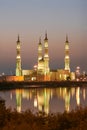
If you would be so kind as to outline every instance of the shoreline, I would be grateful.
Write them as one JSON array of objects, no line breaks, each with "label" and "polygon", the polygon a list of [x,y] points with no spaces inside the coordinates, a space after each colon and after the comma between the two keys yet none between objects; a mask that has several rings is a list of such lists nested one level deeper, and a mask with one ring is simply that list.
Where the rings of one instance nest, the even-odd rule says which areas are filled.
[{"label": "shoreline", "polygon": [[10,82],[12,81],[8,82],[4,81],[5,82],[0,82],[0,90],[16,89],[19,88],[17,89],[21,88],[19,89],[26,88],[48,88],[63,87],[77,87],[78,86],[83,87],[84,85],[87,86],[87,81],[32,81],[34,82],[30,81],[24,81],[12,82],[14,81]]}]

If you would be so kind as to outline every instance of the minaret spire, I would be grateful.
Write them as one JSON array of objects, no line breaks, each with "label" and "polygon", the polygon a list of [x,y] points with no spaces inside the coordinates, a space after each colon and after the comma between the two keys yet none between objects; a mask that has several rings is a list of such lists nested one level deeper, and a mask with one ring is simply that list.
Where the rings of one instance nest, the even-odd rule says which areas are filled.
[{"label": "minaret spire", "polygon": [[45,40],[48,40],[47,35],[47,31],[46,29],[45,36]]},{"label": "minaret spire", "polygon": [[43,56],[42,52],[43,52],[42,48],[41,37],[39,38],[38,49],[38,74],[39,74],[43,73],[44,69],[43,71],[43,64],[42,66],[43,60]]},{"label": "minaret spire", "polygon": [[17,42],[20,42],[20,38],[18,33],[18,38]]},{"label": "minaret spire", "polygon": [[49,60],[48,47],[48,43],[47,32],[47,30],[45,34],[44,45],[44,56],[45,68],[45,74],[46,76],[49,72]]},{"label": "minaret spire", "polygon": [[38,49],[38,64],[39,62],[42,58],[42,48],[41,37],[39,38]]},{"label": "minaret spire", "polygon": [[20,41],[19,36],[18,34],[17,44],[17,48],[16,49],[17,53],[16,60],[16,76],[22,76],[22,72],[21,63],[21,54],[20,50],[21,46],[20,43],[21,45]]},{"label": "minaret spire", "polygon": [[68,35],[66,33],[66,42],[68,42]]},{"label": "minaret spire", "polygon": [[39,44],[41,44],[41,35],[39,38]]},{"label": "minaret spire", "polygon": [[70,73],[70,61],[69,50],[69,46],[68,35],[66,35],[65,48],[65,70],[68,70]]}]

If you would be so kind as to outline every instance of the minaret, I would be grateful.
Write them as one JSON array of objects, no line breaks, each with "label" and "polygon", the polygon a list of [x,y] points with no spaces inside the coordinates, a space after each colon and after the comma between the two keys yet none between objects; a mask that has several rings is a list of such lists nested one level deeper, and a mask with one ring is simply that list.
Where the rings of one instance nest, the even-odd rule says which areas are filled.
[{"label": "minaret", "polygon": [[17,45],[16,52],[17,50],[16,63],[16,76],[22,76],[21,61],[21,57],[20,50],[20,43],[19,34],[18,36]]},{"label": "minaret", "polygon": [[42,58],[42,47],[41,38],[40,36],[38,47],[38,63]]},{"label": "minaret", "polygon": [[48,43],[47,32],[45,33],[44,46],[44,58],[45,70],[45,74],[46,76],[49,72],[50,71],[49,66],[49,60],[48,47]]},{"label": "minaret", "polygon": [[65,50],[65,70],[68,70],[70,73],[70,63],[69,50],[69,45],[68,36],[66,35]]},{"label": "minaret", "polygon": [[44,63],[43,54],[42,47],[41,38],[39,39],[38,50],[38,74],[42,74],[40,75],[44,74]]}]

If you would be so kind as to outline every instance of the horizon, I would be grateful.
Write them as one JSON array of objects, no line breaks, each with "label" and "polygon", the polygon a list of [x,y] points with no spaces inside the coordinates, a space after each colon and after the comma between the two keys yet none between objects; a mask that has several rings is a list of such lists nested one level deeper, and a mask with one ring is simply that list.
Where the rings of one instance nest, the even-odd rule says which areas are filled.
[{"label": "horizon", "polygon": [[9,0],[9,1],[2,0],[4,1],[0,1],[0,14],[1,18],[0,27],[0,74],[4,72],[6,74],[14,73],[12,74],[14,74],[16,66],[16,43],[18,34],[20,35],[21,47],[21,49],[22,69],[32,69],[33,67],[37,62],[38,46],[39,38],[41,35],[42,44],[44,39],[45,34],[45,30],[47,30],[48,38],[49,51],[50,63],[50,68],[53,69],[63,69],[64,67],[64,48],[66,37],[66,33],[68,36],[70,51],[70,65],[71,71],[75,71],[76,67],[80,65],[81,71],[86,71],[87,74],[87,59],[86,61],[87,50],[87,1],[83,0],[78,0],[74,1],[66,0],[67,1],[61,0],[46,0],[48,1],[42,0],[43,1],[37,0],[27,1],[21,0],[17,1],[17,0],[13,1]]}]

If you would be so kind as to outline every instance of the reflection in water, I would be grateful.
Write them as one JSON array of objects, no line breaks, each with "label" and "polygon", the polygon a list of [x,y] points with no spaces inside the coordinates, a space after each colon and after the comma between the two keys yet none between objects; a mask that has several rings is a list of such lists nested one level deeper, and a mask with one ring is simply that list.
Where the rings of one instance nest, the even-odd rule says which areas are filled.
[{"label": "reflection in water", "polygon": [[84,88],[83,90],[83,98],[85,101],[86,97],[86,93]]},{"label": "reflection in water", "polygon": [[12,91],[10,94],[10,98],[12,101],[13,96],[12,98]]},{"label": "reflection in water", "polygon": [[16,108],[18,112],[21,112],[21,108],[22,96],[22,91],[23,90],[19,89],[17,90],[16,91],[16,103],[17,107]]},{"label": "reflection in water", "polygon": [[65,109],[68,113],[70,109],[70,91],[67,91],[66,89],[65,94]]},{"label": "reflection in water", "polygon": [[34,98],[34,102],[33,103],[34,107],[36,107],[39,111],[44,112],[48,114],[49,112],[49,108],[50,94],[50,89],[49,89],[43,88],[45,89],[39,89],[41,90],[35,89],[32,90],[32,89],[27,90],[25,89],[20,90],[22,89],[18,89],[14,92],[16,92],[16,102],[17,108],[16,108],[18,112],[21,112],[21,106],[22,108],[21,103],[23,98],[25,98],[29,100],[33,100],[31,99]]},{"label": "reflection in water", "polygon": [[76,107],[81,105],[82,107],[87,106],[87,86],[81,86],[76,87],[67,87],[51,88],[37,88],[25,89],[21,89],[5,91],[0,91],[0,96],[5,100],[6,100],[6,108],[11,107],[13,111],[15,107],[16,108],[18,112],[24,111],[28,109],[35,113],[39,111],[44,112],[48,114],[49,113],[64,112],[66,110],[67,112],[71,111],[71,110],[76,108]]},{"label": "reflection in water", "polygon": [[[66,88],[68,87],[63,88],[59,87],[61,88],[45,88],[29,89],[18,89],[15,91],[16,97],[16,106],[17,106],[16,108],[18,112],[21,112],[22,110],[22,104],[23,106],[22,101],[23,99],[27,99],[28,101],[32,101],[33,103],[33,107],[37,109],[38,111],[45,112],[47,115],[50,111],[50,109],[51,101],[56,98],[59,102],[59,99],[62,99],[64,102],[64,111],[65,109],[68,113],[72,108],[70,108],[70,102],[72,97],[72,100],[75,96],[76,103],[78,107],[80,104],[80,97],[82,92],[82,97],[85,101],[86,97],[86,92],[85,88],[81,89],[79,88],[81,87],[71,88]],[[12,91],[11,94],[12,95]],[[12,98],[12,96],[10,97]]]},{"label": "reflection in water", "polygon": [[76,98],[77,104],[79,107],[80,103],[80,87],[77,87],[76,90]]},{"label": "reflection in water", "polygon": [[50,97],[49,99],[50,93],[50,91],[46,89],[42,90],[44,91],[37,91],[37,107],[39,111],[44,112],[48,114],[49,112],[49,103]]}]

